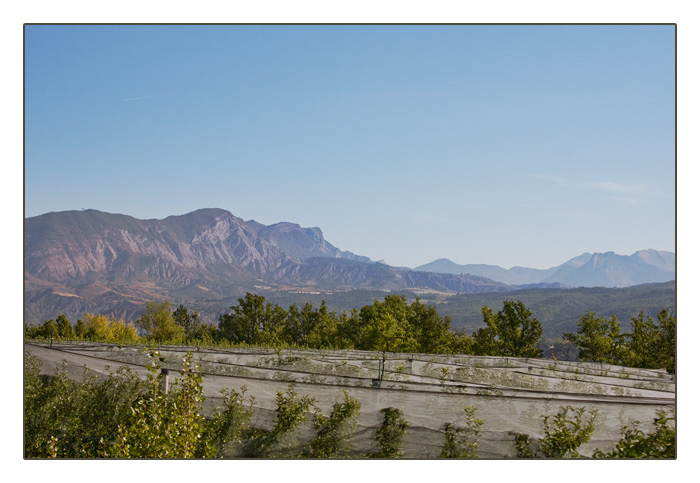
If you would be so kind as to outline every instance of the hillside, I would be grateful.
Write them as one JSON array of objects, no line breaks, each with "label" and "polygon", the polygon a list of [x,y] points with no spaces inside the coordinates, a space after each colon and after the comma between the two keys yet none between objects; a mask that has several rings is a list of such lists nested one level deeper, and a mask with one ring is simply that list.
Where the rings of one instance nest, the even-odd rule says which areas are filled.
[{"label": "hillside", "polygon": [[[454,293],[471,293],[509,290],[505,284],[480,277],[461,275],[421,273],[396,268],[338,249],[324,239],[321,230],[288,223],[265,226],[253,221],[246,222],[223,209],[203,209],[185,215],[168,217],[162,220],[140,220],[132,217],[91,210],[53,213],[25,219],[25,322],[37,322],[63,312],[72,319],[87,311],[99,311],[130,319],[138,314],[148,300],[165,299],[181,303],[232,299],[263,287],[281,290],[307,289],[330,290],[362,289],[392,291],[410,288],[422,288]],[[227,305],[220,305],[216,310],[225,310]]]}]

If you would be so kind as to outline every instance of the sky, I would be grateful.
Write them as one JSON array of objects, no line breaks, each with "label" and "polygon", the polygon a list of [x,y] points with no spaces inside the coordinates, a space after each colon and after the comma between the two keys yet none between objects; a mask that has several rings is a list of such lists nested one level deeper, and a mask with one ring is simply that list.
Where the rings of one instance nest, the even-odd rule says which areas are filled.
[{"label": "sky", "polygon": [[585,252],[614,252],[625,255],[647,248],[676,251],[675,25],[156,25],[25,25],[24,30],[24,216],[89,208],[147,219],[183,214],[202,208],[223,208],[243,219],[269,224],[285,221],[321,228],[327,241],[337,247],[397,266],[415,267],[443,257],[461,264],[476,263],[549,269]]}]

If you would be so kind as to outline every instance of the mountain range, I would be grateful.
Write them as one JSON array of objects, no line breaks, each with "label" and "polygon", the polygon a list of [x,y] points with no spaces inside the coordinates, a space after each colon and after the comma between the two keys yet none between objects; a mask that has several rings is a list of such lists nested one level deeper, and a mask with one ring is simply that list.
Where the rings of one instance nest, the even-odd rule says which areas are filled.
[{"label": "mountain range", "polygon": [[507,269],[494,265],[475,264],[459,265],[447,259],[439,259],[413,269],[419,271],[455,274],[469,274],[484,277],[511,285],[542,284],[560,284],[571,287],[627,287],[635,285],[670,281],[675,279],[675,253],[648,249],[639,251],[631,255],[618,255],[613,252],[599,253],[584,253],[558,266],[547,269],[536,269],[517,266]]},{"label": "mountain range", "polygon": [[55,212],[25,219],[24,234],[25,301],[24,322],[35,323],[62,313],[74,318],[89,310],[133,320],[149,300],[168,300],[178,303],[206,302],[222,311],[247,291],[274,291],[289,293],[320,291],[379,290],[386,292],[408,289],[463,294],[505,292],[529,286],[538,287],[561,287],[585,275],[589,279],[634,284],[637,279],[630,274],[643,271],[641,267],[656,267],[661,281],[675,279],[675,272],[664,269],[675,257],[672,253],[647,250],[626,258],[611,254],[585,254],[549,271],[473,265],[460,266],[448,261],[440,260],[414,270],[394,267],[337,248],[325,240],[320,228],[303,228],[296,224],[283,222],[267,226],[253,220],[245,221],[222,209],[202,209],[187,214],[161,219],[140,220],[129,216],[92,210]]}]

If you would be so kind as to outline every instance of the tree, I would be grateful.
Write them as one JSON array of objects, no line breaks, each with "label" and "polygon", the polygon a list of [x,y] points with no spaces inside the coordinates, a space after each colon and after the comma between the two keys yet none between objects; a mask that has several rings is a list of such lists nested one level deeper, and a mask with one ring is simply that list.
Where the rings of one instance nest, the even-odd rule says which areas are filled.
[{"label": "tree", "polygon": [[362,338],[358,348],[364,350],[372,350],[386,352],[413,352],[419,349],[409,322],[409,309],[403,296],[388,295],[382,303],[375,299],[374,304],[363,307],[359,313],[363,328]]},{"label": "tree", "polygon": [[309,444],[309,449],[305,456],[313,458],[331,458],[347,456],[349,448],[349,440],[354,428],[361,407],[359,401],[349,396],[348,392],[344,390],[344,399],[342,403],[335,403],[329,416],[324,416],[317,408],[313,423],[317,432],[316,436]]},{"label": "tree", "polygon": [[542,325],[536,318],[531,317],[532,313],[521,301],[510,301],[506,300],[501,311],[495,314],[487,305],[482,308],[483,319],[487,327],[478,329],[473,335],[475,343],[475,352],[479,355],[488,355],[518,357],[542,357],[542,351],[535,346],[542,335]]},{"label": "tree", "polygon": [[476,406],[465,406],[466,428],[458,427],[450,423],[445,423],[444,427],[445,431],[445,443],[441,450],[441,458],[476,458],[476,450],[478,446],[479,431],[484,421],[475,417]]},{"label": "tree", "polygon": [[388,407],[380,410],[384,417],[382,422],[375,434],[375,440],[379,448],[374,452],[369,454],[368,457],[379,458],[399,458],[404,455],[403,442],[403,438],[409,426],[407,422],[403,416],[403,412],[399,408]]},{"label": "tree", "polygon": [[639,421],[634,421],[631,427],[625,426],[621,429],[622,437],[611,451],[606,454],[599,450],[594,451],[594,458],[676,458],[676,431],[675,426],[670,425],[669,421],[675,421],[675,412],[669,416],[664,410],[657,410],[657,417],[654,421],[654,431],[647,434],[638,429]]},{"label": "tree", "polygon": [[[589,441],[594,430],[594,422],[598,413],[597,409],[590,411],[583,407],[575,408],[571,406],[561,407],[554,416],[548,415],[542,416],[545,437],[534,443],[529,436],[521,433],[515,433],[515,444],[518,457],[523,458],[534,458],[538,457],[551,458],[577,458],[579,455],[578,451],[579,447]],[[573,412],[573,418],[568,418],[569,412]]]},{"label": "tree", "polygon": [[320,307],[314,313],[312,329],[305,335],[305,342],[309,347],[320,348],[327,348],[331,349],[340,347],[341,343],[339,339],[338,330],[338,316],[333,312],[329,312],[324,300],[322,300]]},{"label": "tree", "polygon": [[77,338],[81,339],[87,336],[87,328],[85,324],[82,320],[83,319],[78,319],[76,322],[74,329],[74,333]]},{"label": "tree", "polygon": [[185,338],[185,329],[176,323],[173,317],[170,302],[162,302],[158,303],[149,301],[146,306],[145,310],[135,323],[140,329],[144,331],[147,337],[157,342],[174,341],[179,341]]},{"label": "tree", "polygon": [[42,326],[41,335],[49,339],[51,338],[56,339],[59,333],[58,328],[54,320],[50,319],[45,321]]},{"label": "tree", "polygon": [[289,384],[286,393],[277,392],[276,420],[270,432],[258,431],[253,434],[244,451],[244,457],[266,457],[277,456],[288,457],[293,454],[296,443],[295,431],[299,426],[307,421],[310,408],[315,406],[315,398],[308,396],[301,396],[296,392],[294,384]]},{"label": "tree", "polygon": [[657,314],[658,324],[650,317],[640,312],[637,318],[633,318],[631,323],[633,330],[629,336],[629,347],[627,364],[634,367],[649,368],[664,368],[673,373],[675,369],[675,345],[676,329],[675,318],[669,314],[668,309],[663,309]]},{"label": "tree", "polygon": [[588,311],[586,315],[582,316],[577,323],[577,334],[564,333],[563,338],[575,344],[579,350],[579,359],[583,361],[601,362],[611,364],[624,364],[628,357],[625,339],[626,335],[620,333],[620,327],[615,315],[608,320],[603,317],[596,316],[595,312]]},{"label": "tree", "polygon": [[202,337],[203,333],[201,329],[201,324],[198,312],[190,313],[184,305],[180,304],[179,307],[171,314],[175,323],[183,328],[185,340],[187,342],[193,339]]},{"label": "tree", "polygon": [[73,337],[73,330],[71,325],[69,321],[65,315],[59,315],[56,320],[56,324],[59,337],[63,339],[68,339]]},{"label": "tree", "polygon": [[245,343],[253,345],[274,345],[279,344],[283,337],[283,333],[287,312],[276,304],[273,306],[270,302],[266,302],[265,297],[249,293],[245,297],[238,299],[238,305],[231,307],[232,313],[224,314],[219,317],[219,331],[224,338],[235,343]]},{"label": "tree", "polygon": [[410,306],[411,311],[408,316],[408,320],[418,347],[418,351],[424,353],[447,353],[451,352],[451,344],[453,341],[450,330],[451,322],[449,317],[441,318],[434,306],[423,304],[417,296],[414,301]]},{"label": "tree", "polygon": [[670,314],[669,309],[662,309],[657,315],[658,322],[660,333],[659,347],[662,354],[660,358],[661,367],[664,367],[670,374],[675,374],[676,370],[676,318]]}]

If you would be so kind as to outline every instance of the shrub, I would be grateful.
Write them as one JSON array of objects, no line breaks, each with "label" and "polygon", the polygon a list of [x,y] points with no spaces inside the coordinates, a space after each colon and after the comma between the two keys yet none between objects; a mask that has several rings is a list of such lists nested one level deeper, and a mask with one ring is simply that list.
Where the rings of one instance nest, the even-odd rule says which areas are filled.
[{"label": "shrub", "polygon": [[347,391],[344,391],[344,401],[341,403],[335,403],[329,417],[323,416],[318,410],[314,416],[314,426],[317,432],[316,436],[310,443],[309,450],[306,455],[312,458],[329,458],[346,456],[349,445],[349,439],[354,429],[357,417],[360,410],[360,404],[358,400],[350,397]]},{"label": "shrub", "polygon": [[675,413],[669,416],[662,410],[657,410],[657,417],[654,421],[655,430],[647,435],[637,428],[639,422],[635,421],[631,427],[625,426],[621,429],[622,437],[610,452],[604,453],[599,450],[594,451],[594,458],[676,458],[676,427],[669,425],[669,421],[675,421]]},{"label": "shrub", "polygon": [[375,440],[378,446],[378,450],[368,455],[369,457],[378,458],[398,458],[402,457],[404,453],[403,446],[403,437],[409,425],[403,416],[403,412],[397,408],[390,407],[385,408],[380,411],[385,417],[375,434]]},{"label": "shrub", "polygon": [[476,407],[472,406],[465,407],[466,419],[466,428],[457,427],[450,423],[445,423],[444,427],[445,431],[445,442],[441,451],[440,457],[445,458],[476,458],[476,450],[478,446],[479,431],[484,421],[476,418],[475,415]]},{"label": "shrub", "polygon": [[[597,410],[589,411],[585,408],[574,408],[570,406],[562,407],[554,416],[547,415],[542,417],[544,425],[545,437],[536,442],[532,441],[528,435],[516,433],[514,443],[516,448],[517,456],[521,458],[533,458],[537,457],[552,458],[575,458],[579,456],[578,447],[589,441],[594,430],[594,421],[597,415]],[[569,419],[568,415],[570,411],[574,413],[573,419]]]}]

